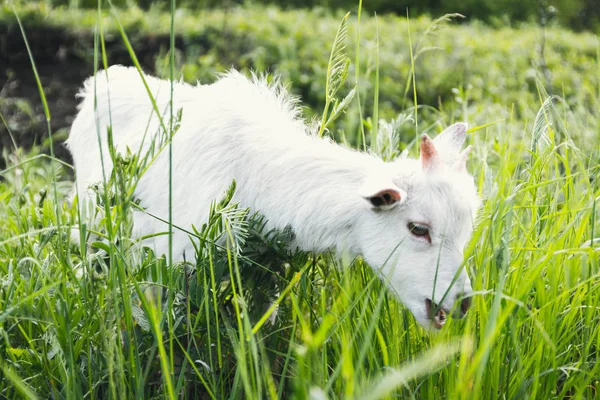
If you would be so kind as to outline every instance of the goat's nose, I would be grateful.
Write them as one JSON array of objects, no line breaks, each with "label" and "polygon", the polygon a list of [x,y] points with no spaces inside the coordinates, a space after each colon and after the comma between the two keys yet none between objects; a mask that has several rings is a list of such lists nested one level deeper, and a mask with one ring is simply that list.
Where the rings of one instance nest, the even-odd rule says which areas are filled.
[{"label": "goat's nose", "polygon": [[457,301],[460,301],[460,310],[457,314],[456,312],[458,318],[463,318],[467,313],[472,303],[472,299],[470,295],[467,294],[457,295]]}]

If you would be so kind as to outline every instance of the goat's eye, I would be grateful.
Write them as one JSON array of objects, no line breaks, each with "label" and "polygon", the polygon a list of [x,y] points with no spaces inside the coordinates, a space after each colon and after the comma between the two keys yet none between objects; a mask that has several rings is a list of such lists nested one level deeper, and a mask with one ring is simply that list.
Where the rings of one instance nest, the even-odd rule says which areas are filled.
[{"label": "goat's eye", "polygon": [[431,242],[429,227],[425,225],[419,224],[414,223],[410,222],[407,227],[411,233],[412,234],[417,237],[421,237],[426,239]]}]

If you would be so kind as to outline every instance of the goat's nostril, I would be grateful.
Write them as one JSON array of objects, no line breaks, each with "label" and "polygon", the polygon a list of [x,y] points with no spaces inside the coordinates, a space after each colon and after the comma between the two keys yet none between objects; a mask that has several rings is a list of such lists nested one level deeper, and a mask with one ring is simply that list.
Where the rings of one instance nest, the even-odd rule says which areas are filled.
[{"label": "goat's nostril", "polygon": [[471,297],[466,297],[461,299],[460,308],[462,314],[465,315],[468,311],[471,306],[472,302],[472,301]]}]

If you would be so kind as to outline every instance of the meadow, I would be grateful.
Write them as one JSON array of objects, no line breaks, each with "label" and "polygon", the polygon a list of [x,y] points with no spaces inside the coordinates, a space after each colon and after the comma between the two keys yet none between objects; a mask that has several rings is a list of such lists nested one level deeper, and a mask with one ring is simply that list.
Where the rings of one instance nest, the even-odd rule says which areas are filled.
[{"label": "meadow", "polygon": [[[494,28],[475,22],[459,24],[459,15],[407,18],[314,10],[283,11],[272,7],[253,6],[196,12],[130,9],[105,11],[56,8],[36,3],[13,6],[0,5],[0,22],[19,30],[18,14],[24,33],[41,25],[62,29],[72,45],[66,50],[97,68],[125,58],[141,67],[135,51],[151,38],[169,38],[144,68],[159,76],[209,83],[228,68],[276,72],[301,98],[307,120],[321,121],[321,113],[336,114],[323,133],[349,146],[369,150],[390,161],[404,152],[417,156],[416,136],[424,131],[433,135],[454,122],[467,121],[471,129],[467,140],[474,148],[468,167],[474,175],[484,204],[465,254],[465,265],[476,292],[471,310],[463,320],[450,320],[437,335],[423,330],[361,260],[292,252],[285,246],[290,232],[265,232],[263,219],[231,204],[231,191],[212,205],[210,221],[191,232],[197,253],[188,262],[173,264],[130,239],[135,198],[131,193],[148,158],[113,154],[117,167],[97,195],[106,214],[97,233],[103,240],[77,245],[68,239],[76,226],[84,237],[88,227],[68,200],[74,173],[67,159],[54,156],[67,129],[51,125],[54,104],[45,104],[35,117],[38,125],[23,125],[24,104],[1,96],[3,132],[16,142],[2,149],[6,167],[0,175],[0,396],[7,398],[272,398],[315,399],[446,398],[451,399],[596,398],[600,389],[600,221],[600,41],[592,34],[527,24]],[[41,125],[44,133],[38,144],[21,149],[17,140]],[[224,247],[215,240],[222,234],[230,238]],[[35,65],[35,42],[31,42],[31,63]],[[340,23],[348,32],[340,37]]]}]

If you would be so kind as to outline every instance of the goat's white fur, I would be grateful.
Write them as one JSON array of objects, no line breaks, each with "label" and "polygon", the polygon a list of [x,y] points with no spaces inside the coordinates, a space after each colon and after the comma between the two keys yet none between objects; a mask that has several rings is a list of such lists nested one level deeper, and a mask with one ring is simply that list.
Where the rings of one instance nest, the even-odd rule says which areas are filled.
[{"label": "goat's white fur", "polygon": [[[431,321],[423,301],[433,298],[447,309],[451,309],[457,296],[472,289],[466,273],[458,271],[463,261],[463,248],[469,237],[479,201],[472,177],[459,168],[453,168],[465,135],[465,124],[454,124],[435,140],[443,167],[425,171],[418,160],[404,158],[387,164],[374,155],[354,151],[313,135],[301,118],[296,102],[276,79],[270,85],[265,78],[248,78],[232,70],[214,84],[192,86],[182,83],[174,83],[173,108],[183,110],[181,124],[172,141],[173,156],[172,215],[174,225],[189,229],[192,224],[199,226],[206,221],[211,201],[221,198],[234,178],[238,184],[234,200],[264,215],[268,221],[268,228],[292,228],[299,249],[317,252],[329,250],[363,256],[369,265],[380,274],[422,325],[429,326]],[[116,151],[147,149],[152,136],[159,132],[161,126],[137,69],[114,66],[86,80],[80,96],[83,100],[67,141],[76,169],[76,189],[80,201],[94,199],[88,187],[102,181],[102,167],[97,131],[101,137],[105,173],[109,175],[112,168],[106,140],[107,127],[111,125]],[[146,212],[166,220],[168,215],[168,153],[163,151],[137,185],[136,194]],[[145,75],[146,81],[167,124],[169,120],[170,82]],[[139,236],[168,230],[165,223],[143,212],[135,212],[134,235]],[[177,259],[194,254],[191,239],[176,229],[173,234],[173,255]],[[396,190],[401,200],[385,207],[374,207],[367,199],[382,190]],[[410,221],[430,224],[431,243],[410,233],[407,226]],[[143,241],[159,254],[168,252],[168,237],[163,235]]]}]

